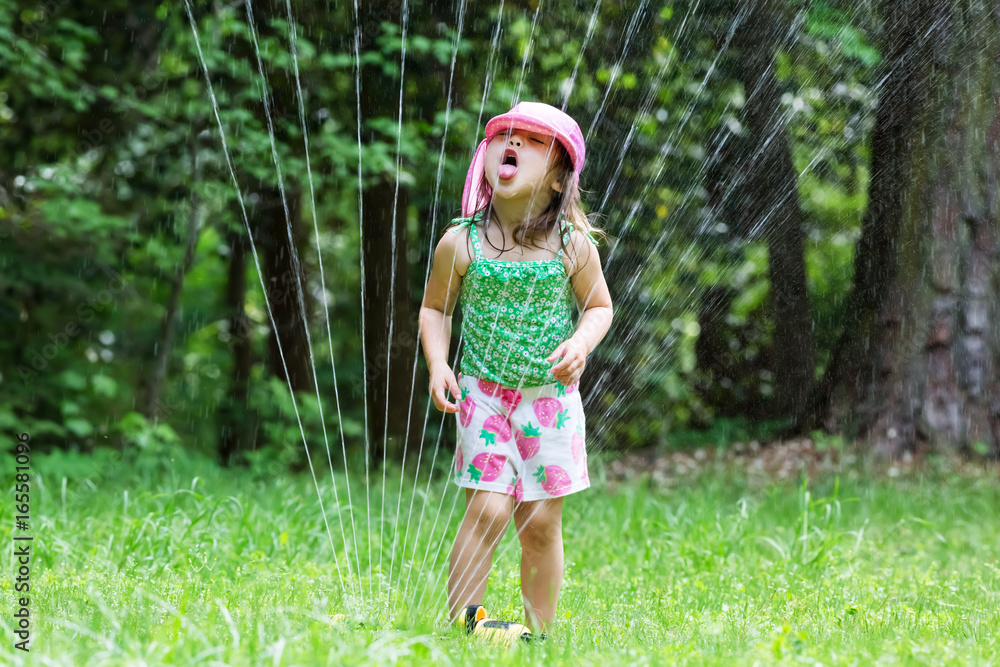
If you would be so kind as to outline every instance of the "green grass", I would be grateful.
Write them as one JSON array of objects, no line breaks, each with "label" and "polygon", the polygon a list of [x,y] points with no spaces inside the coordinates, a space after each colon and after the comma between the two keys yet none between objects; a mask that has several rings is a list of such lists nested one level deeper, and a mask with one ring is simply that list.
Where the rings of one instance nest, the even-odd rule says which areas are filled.
[{"label": "green grass", "polygon": [[[565,522],[566,571],[557,626],[547,643],[502,651],[468,638],[442,621],[444,564],[462,507],[449,514],[456,490],[421,479],[414,509],[425,511],[419,537],[415,513],[402,550],[403,521],[396,522],[399,475],[387,477],[384,521],[379,523],[381,473],[375,475],[367,500],[362,477],[355,474],[351,491],[360,546],[355,550],[344,484],[338,486],[341,510],[335,506],[328,472],[319,478],[332,538],[328,537],[312,478],[222,470],[200,458],[126,463],[61,454],[32,460],[31,532],[35,536],[31,578],[32,649],[29,655],[12,649],[13,567],[9,545],[0,554],[1,664],[264,664],[268,665],[433,664],[564,665],[705,664],[939,665],[1000,663],[1000,483],[995,479],[940,473],[889,478],[831,478],[793,485],[750,486],[741,471],[701,473],[666,494],[638,482],[607,493],[594,466],[595,489],[567,500]],[[485,604],[500,617],[519,621],[518,549],[508,533],[493,572]],[[12,545],[13,489],[7,485],[0,506],[0,540]],[[400,507],[405,518],[414,486],[410,475]],[[337,612],[348,615],[343,623],[330,621]],[[379,559],[379,525],[385,547]]]}]

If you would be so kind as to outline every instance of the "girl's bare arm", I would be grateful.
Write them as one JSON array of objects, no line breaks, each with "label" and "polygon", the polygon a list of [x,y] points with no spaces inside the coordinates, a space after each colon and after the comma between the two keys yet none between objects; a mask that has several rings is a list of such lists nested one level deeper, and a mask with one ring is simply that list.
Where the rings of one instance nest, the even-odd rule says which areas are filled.
[{"label": "girl's bare arm", "polygon": [[612,321],[613,309],[612,301],[602,268],[600,256],[595,246],[580,231],[573,234],[578,251],[575,255],[577,259],[575,263],[579,269],[571,278],[571,283],[582,313],[573,337],[586,345],[588,353],[592,352],[604,337],[609,329]]},{"label": "girl's bare arm", "polygon": [[439,411],[454,412],[458,410],[458,405],[447,401],[448,392],[455,398],[459,398],[457,381],[448,363],[453,311],[456,304],[463,276],[459,269],[468,269],[460,243],[464,235],[447,232],[437,246],[419,315],[419,323],[421,340],[430,376],[430,393]]},{"label": "girl's bare arm", "polygon": [[598,251],[581,232],[574,232],[572,241],[574,246],[572,266],[578,269],[571,276],[571,284],[582,313],[573,336],[553,351],[548,360],[563,359],[552,368],[553,375],[564,384],[569,385],[578,381],[586,364],[586,356],[590,354],[605,336],[611,325],[613,317],[613,306],[609,290],[604,276]]}]

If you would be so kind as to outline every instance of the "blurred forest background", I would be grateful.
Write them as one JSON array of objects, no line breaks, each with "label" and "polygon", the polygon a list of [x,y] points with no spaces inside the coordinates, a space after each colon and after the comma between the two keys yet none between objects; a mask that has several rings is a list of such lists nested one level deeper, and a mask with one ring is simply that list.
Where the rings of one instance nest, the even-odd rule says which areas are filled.
[{"label": "blurred forest background", "polygon": [[615,324],[584,374],[592,448],[621,449],[819,431],[855,439],[884,456],[934,451],[996,457],[1000,452],[1000,219],[1000,8],[984,0],[641,1],[545,0],[402,2],[191,3],[0,0],[0,448],[12,448],[15,432],[28,431],[36,448],[136,447],[153,453],[203,452],[227,464],[303,466],[306,451],[335,447],[355,462],[401,459],[405,449],[453,438],[452,428],[429,404],[415,320],[433,246],[458,210],[465,171],[486,120],[521,99],[564,106],[588,136],[585,202],[609,237],[600,250],[616,307]]}]

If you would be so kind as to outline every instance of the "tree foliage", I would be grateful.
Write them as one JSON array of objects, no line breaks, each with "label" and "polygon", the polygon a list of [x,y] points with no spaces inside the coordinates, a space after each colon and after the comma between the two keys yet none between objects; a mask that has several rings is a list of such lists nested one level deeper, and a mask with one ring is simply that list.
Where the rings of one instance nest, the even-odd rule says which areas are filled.
[{"label": "tree foliage", "polygon": [[[348,459],[370,454],[382,439],[375,413],[393,407],[389,423],[411,447],[432,445],[451,433],[426,400],[422,360],[413,365],[417,322],[384,314],[416,312],[433,246],[458,210],[465,170],[486,120],[522,98],[548,101],[577,118],[587,137],[588,159],[582,182],[588,209],[610,237],[601,254],[616,305],[616,326],[591,360],[585,383],[594,446],[638,446],[668,443],[675,432],[739,418],[757,424],[793,416],[775,394],[775,370],[788,350],[776,336],[767,238],[742,214],[756,193],[738,166],[761,148],[747,124],[748,93],[734,32],[747,11],[747,2],[559,2],[385,3],[356,17],[351,3],[260,4],[52,3],[0,0],[0,201],[1,423],[9,446],[11,429],[26,430],[47,446],[90,448],[124,442],[184,446],[213,453],[233,423],[247,427],[242,460],[277,459],[287,466],[303,465],[304,449],[341,448]],[[771,59],[782,133],[796,182],[789,200],[799,207],[817,378],[826,369],[849,307],[854,254],[868,200],[872,133],[887,41],[875,7],[831,0],[790,1],[774,4],[776,27],[759,49]],[[312,344],[293,353],[311,371],[307,383],[285,382],[274,344],[273,310],[284,303],[283,322],[304,322]],[[226,303],[236,258],[247,277],[241,320]],[[398,215],[362,270],[364,234],[374,234],[385,209]],[[280,261],[268,269],[266,239],[293,228]]]}]

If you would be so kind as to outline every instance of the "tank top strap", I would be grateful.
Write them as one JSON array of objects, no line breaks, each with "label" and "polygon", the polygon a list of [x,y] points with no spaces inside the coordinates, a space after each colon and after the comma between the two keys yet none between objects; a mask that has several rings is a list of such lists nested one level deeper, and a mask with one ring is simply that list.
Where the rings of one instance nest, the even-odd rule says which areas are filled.
[{"label": "tank top strap", "polygon": [[455,220],[456,226],[452,229],[453,233],[458,233],[463,229],[468,228],[474,251],[475,260],[483,260],[484,258],[479,237],[476,226],[480,216],[472,216]]},{"label": "tank top strap", "polygon": [[560,225],[561,243],[555,257],[560,260],[565,256],[565,248],[569,246],[571,241],[571,235],[574,230],[574,226],[572,222],[568,221],[564,215],[560,215]]},{"label": "tank top strap", "polygon": [[[560,230],[562,242],[559,250],[557,253],[557,258],[562,258],[564,254],[564,248],[570,246],[572,232],[575,231],[575,225],[563,215],[560,219]],[[598,246],[598,241],[588,229],[584,231],[587,238],[594,246]]]}]

